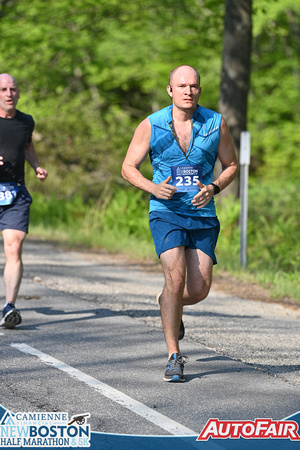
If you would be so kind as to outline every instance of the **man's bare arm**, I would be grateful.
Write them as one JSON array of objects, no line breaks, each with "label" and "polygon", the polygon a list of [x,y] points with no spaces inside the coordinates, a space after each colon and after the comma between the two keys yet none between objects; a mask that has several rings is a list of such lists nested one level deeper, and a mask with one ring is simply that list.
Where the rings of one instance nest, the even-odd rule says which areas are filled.
[{"label": "man's bare arm", "polygon": [[150,149],[151,129],[151,125],[149,119],[147,118],[139,124],[132,139],[122,166],[122,174],[123,178],[136,187],[152,194],[156,197],[162,199],[170,199],[176,190],[176,188],[168,184],[171,179],[171,176],[159,184],[156,184],[142,175],[139,169],[149,153]]}]

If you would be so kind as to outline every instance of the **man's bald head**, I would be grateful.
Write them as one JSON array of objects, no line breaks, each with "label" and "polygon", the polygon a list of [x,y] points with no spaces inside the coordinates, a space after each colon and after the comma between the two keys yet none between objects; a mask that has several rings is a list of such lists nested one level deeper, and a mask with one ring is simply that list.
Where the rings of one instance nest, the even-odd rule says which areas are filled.
[{"label": "man's bald head", "polygon": [[174,79],[175,74],[178,74],[178,71],[192,70],[196,74],[199,85],[200,85],[200,75],[197,70],[192,67],[193,66],[185,65],[181,65],[172,70],[170,74],[169,80],[169,84],[172,85],[173,77]]},{"label": "man's bald head", "polygon": [[16,79],[14,77],[7,73],[3,73],[1,74],[0,75],[0,84],[4,82],[4,81],[8,81],[13,84],[16,88],[18,88],[18,84]]}]

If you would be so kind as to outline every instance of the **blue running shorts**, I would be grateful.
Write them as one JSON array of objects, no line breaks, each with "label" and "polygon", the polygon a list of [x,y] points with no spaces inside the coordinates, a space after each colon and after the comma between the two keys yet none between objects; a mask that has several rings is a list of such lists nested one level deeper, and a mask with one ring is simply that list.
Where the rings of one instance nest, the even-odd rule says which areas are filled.
[{"label": "blue running shorts", "polygon": [[172,248],[180,246],[185,246],[186,248],[199,249],[212,258],[213,264],[217,264],[217,259],[214,253],[220,229],[220,224],[217,217],[193,217],[181,215],[170,212],[161,212],[155,211],[149,213],[149,224],[158,258],[164,252]]},{"label": "blue running shorts", "polygon": [[32,202],[32,198],[29,193],[27,189],[24,185],[19,186],[19,191],[15,200],[11,205],[1,206],[0,204],[0,230],[11,229],[22,231],[28,233],[29,220],[30,206]]}]

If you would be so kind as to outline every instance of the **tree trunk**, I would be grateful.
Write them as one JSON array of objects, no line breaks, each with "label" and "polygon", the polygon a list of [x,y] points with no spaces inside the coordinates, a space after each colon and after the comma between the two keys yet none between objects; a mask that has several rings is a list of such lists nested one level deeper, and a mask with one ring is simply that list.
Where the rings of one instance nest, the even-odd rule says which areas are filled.
[{"label": "tree trunk", "polygon": [[[229,127],[231,133],[238,157],[239,157],[240,142],[240,133],[247,130],[247,101],[249,86],[252,31],[252,20],[251,16],[252,8],[252,0],[226,0],[226,4],[222,66],[221,85],[220,90],[219,111],[224,117]],[[223,195],[227,196],[232,192],[237,199],[239,194],[239,182],[238,178],[225,190]],[[218,169],[220,169],[220,163]]]}]

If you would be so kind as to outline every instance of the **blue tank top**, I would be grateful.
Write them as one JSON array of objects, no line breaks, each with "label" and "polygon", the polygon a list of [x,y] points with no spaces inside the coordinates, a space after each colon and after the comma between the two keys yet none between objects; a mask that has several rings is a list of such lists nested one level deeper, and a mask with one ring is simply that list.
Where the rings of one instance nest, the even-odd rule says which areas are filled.
[{"label": "blue tank top", "polygon": [[[220,136],[221,115],[211,110],[198,106],[192,118],[191,131],[191,138],[188,150],[185,155],[177,142],[172,131],[172,104],[148,117],[151,124],[150,158],[153,169],[153,182],[158,184],[164,180],[169,176],[172,176],[171,169],[172,166],[192,166],[200,164],[202,168],[202,180],[203,184],[207,185],[213,181],[213,173],[218,151]],[[191,201],[196,192],[176,192],[170,200],[161,200],[152,195],[150,201],[150,212],[155,211],[175,212],[182,215],[206,217],[216,217],[216,212],[215,207],[214,198],[203,208],[198,209],[192,205]]]}]

